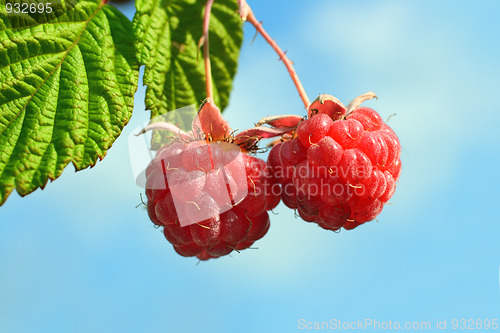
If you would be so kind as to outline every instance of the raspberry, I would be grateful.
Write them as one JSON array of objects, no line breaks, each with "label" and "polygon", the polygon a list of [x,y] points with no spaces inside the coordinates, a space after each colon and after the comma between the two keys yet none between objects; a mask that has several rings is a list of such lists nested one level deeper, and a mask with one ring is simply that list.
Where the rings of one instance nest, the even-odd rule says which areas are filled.
[{"label": "raspberry", "polygon": [[[164,181],[162,185],[147,189],[148,213],[153,223],[163,227],[165,236],[181,256],[197,256],[201,261],[229,254],[233,250],[240,250],[248,248],[256,241],[265,235],[269,226],[269,217],[267,211],[275,207],[279,202],[279,194],[274,195],[265,188],[273,183],[273,178],[267,173],[265,162],[253,156],[242,154],[244,169],[247,175],[243,188],[232,179],[231,172],[223,166],[211,166],[207,173],[194,169],[192,161],[189,159],[191,143],[179,152],[182,162],[176,170],[162,169],[168,162],[157,157],[149,165],[153,170],[147,179],[148,183]],[[204,144],[209,150],[208,157],[212,157],[211,151],[220,146],[214,143]],[[181,226],[181,219],[188,220],[189,225]],[[206,157],[196,151],[201,160]],[[174,190],[180,185],[179,191]]]},{"label": "raspberry", "polygon": [[312,145],[316,144],[323,138],[328,135],[333,125],[333,120],[328,116],[324,114],[317,114],[317,116],[310,118],[309,121],[305,121],[300,123],[297,129],[297,135],[303,146],[308,147]]},{"label": "raspberry", "polygon": [[[266,162],[247,154],[246,147],[247,142],[243,139],[248,132],[243,132],[241,136],[231,137],[228,125],[222,118],[211,100],[202,105],[198,117],[193,123],[207,131],[200,137],[185,135],[174,142],[167,144],[161,148],[146,170],[146,181],[147,211],[152,222],[156,225],[162,227],[165,238],[172,244],[176,252],[182,256],[189,257],[195,256],[201,260],[221,257],[230,253],[248,248],[267,233],[270,225],[268,211],[277,206],[281,198],[280,187],[272,175],[268,172]],[[235,143],[236,139],[245,143],[240,146]],[[252,129],[252,134],[259,133],[258,129]],[[207,120],[214,126],[206,126]],[[170,123],[167,128],[173,128]]]},{"label": "raspberry", "polygon": [[393,194],[401,169],[399,138],[373,109],[358,106],[364,100],[375,96],[369,93],[357,98],[346,109],[334,96],[322,95],[311,104],[307,119],[300,122],[293,138],[275,145],[269,154],[268,165],[273,174],[282,186],[282,199],[286,206],[297,210],[299,215],[307,222],[315,222],[324,229],[337,230],[342,227],[349,230],[376,218]]}]

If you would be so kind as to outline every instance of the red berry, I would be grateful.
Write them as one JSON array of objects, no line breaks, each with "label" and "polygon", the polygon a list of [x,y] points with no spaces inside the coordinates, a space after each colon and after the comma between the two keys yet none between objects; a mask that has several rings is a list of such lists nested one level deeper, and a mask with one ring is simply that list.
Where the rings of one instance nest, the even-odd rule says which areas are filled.
[{"label": "red berry", "polygon": [[308,147],[319,142],[323,138],[328,135],[333,124],[333,120],[325,114],[319,114],[307,120],[300,123],[297,129],[297,135],[303,146]]},{"label": "red berry", "polygon": [[281,195],[281,199],[286,206],[290,208],[294,209],[298,208],[297,194],[295,189],[292,183],[285,183],[287,184],[283,184],[282,194]]},{"label": "red berry", "polygon": [[[183,168],[179,168],[172,173],[168,179],[168,186],[174,197],[184,201],[190,201],[202,192],[205,186],[206,178],[205,172],[199,170],[191,171],[187,171]],[[168,177],[165,175],[166,179]]]},{"label": "red berry", "polygon": [[338,165],[338,173],[341,179],[342,179],[348,184],[356,185],[361,183],[371,175],[372,169],[372,164],[367,156],[358,148],[354,148],[345,150],[341,160]]},{"label": "red berry", "polygon": [[319,141],[317,145],[314,145],[309,148],[307,152],[307,158],[310,164],[316,166],[324,165],[328,167],[337,165],[340,161],[342,157],[342,147],[329,136],[325,136],[324,138]]},{"label": "red berry", "polygon": [[166,178],[162,172],[161,168],[157,167],[155,168],[151,168],[148,177],[147,175],[146,188],[146,193],[147,199],[151,202],[156,202],[162,199],[168,192],[168,188]]},{"label": "red berry", "polygon": [[354,119],[349,119],[345,120],[339,120],[335,121],[333,125],[329,134],[336,142],[340,144],[342,148],[347,149],[356,147],[363,132],[363,126],[358,120]]},{"label": "red berry", "polygon": [[188,144],[175,143],[164,146],[159,151],[156,158],[149,165],[146,173],[147,179],[146,193],[148,200],[148,213],[152,222],[163,227],[165,238],[171,243],[178,254],[189,257],[195,256],[201,260],[221,257],[235,250],[245,249],[264,236],[269,228],[269,217],[266,211],[275,207],[280,202],[281,190],[274,177],[267,169],[266,162],[242,152],[238,146],[228,143],[194,141]]},{"label": "red berry", "polygon": [[378,113],[372,109],[367,107],[360,107],[351,113],[350,113],[347,119],[356,119],[362,124],[365,131],[372,131],[379,130],[383,123],[382,119]]},{"label": "red berry", "polygon": [[214,168],[211,159],[211,152],[210,145],[199,141],[195,141],[188,144],[182,155],[182,163],[186,170],[190,170],[191,171],[195,170],[200,171],[207,173]]},{"label": "red berry", "polygon": [[[401,171],[400,150],[400,143],[394,131],[384,123],[379,114],[370,108],[362,107],[355,109],[345,116],[340,102],[321,103],[317,100],[313,109],[309,110],[309,118],[298,125],[295,138],[276,145],[270,152],[268,163],[277,179],[283,186],[282,201],[290,208],[297,209],[298,213],[305,221],[318,223],[322,228],[330,230],[351,229],[376,218],[382,210],[384,205],[392,196]],[[305,149],[292,149],[292,147],[304,147]],[[339,111],[333,112],[334,107]]]},{"label": "red berry", "polygon": [[148,210],[153,208],[155,213],[156,219],[160,222],[155,224],[163,226],[163,225],[178,224],[179,219],[176,210],[174,202],[171,194],[167,194],[163,199],[159,201],[154,205],[150,203],[148,206]]}]

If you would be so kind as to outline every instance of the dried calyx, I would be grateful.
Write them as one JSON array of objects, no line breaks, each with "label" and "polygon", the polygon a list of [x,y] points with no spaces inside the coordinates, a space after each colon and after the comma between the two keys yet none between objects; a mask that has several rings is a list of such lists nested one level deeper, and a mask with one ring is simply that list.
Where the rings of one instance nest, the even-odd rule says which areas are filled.
[{"label": "dried calyx", "polygon": [[346,120],[348,115],[360,107],[363,102],[378,97],[372,92],[368,92],[355,98],[346,106],[338,99],[332,95],[324,94],[319,95],[309,106],[307,110],[307,117],[303,117],[296,115],[284,115],[272,116],[263,118],[255,124],[259,128],[265,128],[264,125],[269,125],[273,129],[286,129],[285,133],[281,135],[281,139],[273,142],[268,146],[273,146],[280,142],[292,139],[296,137],[295,129],[303,120],[310,119],[316,115],[320,114],[324,114],[331,118],[333,121],[342,120]]},{"label": "dried calyx", "polygon": [[[222,116],[220,111],[211,98],[207,98],[200,107],[197,115],[192,124],[192,129],[188,132],[184,131],[174,124],[166,122],[160,122],[152,123],[142,130],[139,134],[143,134],[152,130],[160,130],[170,132],[173,136],[168,138],[173,138],[178,141],[184,142],[201,141],[211,142],[215,141],[220,142],[225,142],[237,144],[243,152],[251,152],[258,149],[258,144],[260,140],[284,135],[294,130],[301,118],[297,116],[287,116],[290,117],[298,117],[298,121],[288,121],[286,126],[277,121],[268,123],[258,123],[255,127],[236,133],[231,128],[228,123]],[[272,127],[262,126],[265,124],[268,124]]]}]

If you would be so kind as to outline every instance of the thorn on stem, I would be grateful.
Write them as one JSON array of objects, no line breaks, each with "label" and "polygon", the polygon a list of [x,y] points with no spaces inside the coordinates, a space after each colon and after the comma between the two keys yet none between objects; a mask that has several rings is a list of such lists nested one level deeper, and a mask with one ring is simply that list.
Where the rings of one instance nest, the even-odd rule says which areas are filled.
[{"label": "thorn on stem", "polygon": [[258,35],[258,31],[256,30],[254,35],[250,43],[250,45],[251,47],[254,43]]}]

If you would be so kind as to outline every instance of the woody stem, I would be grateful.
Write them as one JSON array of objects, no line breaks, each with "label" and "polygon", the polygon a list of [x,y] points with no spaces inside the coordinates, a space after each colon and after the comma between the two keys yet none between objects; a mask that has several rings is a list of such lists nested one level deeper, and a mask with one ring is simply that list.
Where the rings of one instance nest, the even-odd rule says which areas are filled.
[{"label": "woody stem", "polygon": [[261,22],[257,20],[251,9],[246,2],[243,0],[240,3],[240,15],[255,27],[256,29],[264,38],[271,46],[279,56],[283,62],[289,73],[304,104],[305,108],[308,108],[310,104],[310,101],[305,91],[293,66],[293,64],[286,55],[277,44],[264,29]]},{"label": "woody stem", "polygon": [[203,26],[203,34],[200,40],[199,45],[203,44],[203,53],[205,68],[205,76],[206,94],[208,98],[213,98],[213,91],[212,76],[210,59],[209,48],[209,26],[210,20],[211,10],[214,0],[207,0],[204,17]]}]

